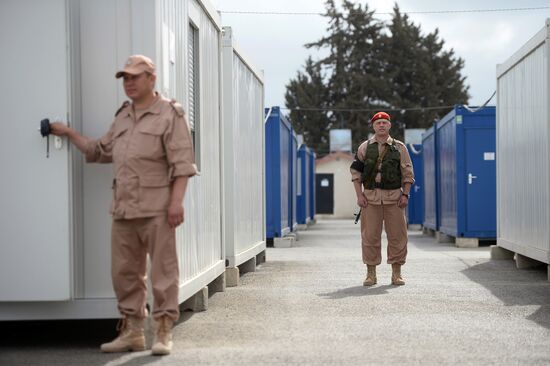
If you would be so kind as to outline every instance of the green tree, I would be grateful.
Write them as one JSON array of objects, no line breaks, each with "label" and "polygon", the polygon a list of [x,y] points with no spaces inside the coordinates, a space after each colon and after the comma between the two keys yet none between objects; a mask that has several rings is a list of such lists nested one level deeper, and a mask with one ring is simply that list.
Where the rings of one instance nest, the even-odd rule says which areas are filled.
[{"label": "green tree", "polygon": [[423,107],[427,109],[393,111],[392,116],[394,120],[404,123],[407,128],[427,128],[431,126],[434,120],[441,118],[449,110],[428,108],[433,107],[468,103],[468,88],[465,84],[465,78],[460,74],[465,62],[460,58],[456,58],[453,50],[444,50],[444,40],[439,39],[438,29],[426,35],[422,34],[421,27],[413,23],[406,14],[400,12],[399,7],[395,4],[393,17],[387,28],[388,32],[384,37],[386,66],[385,71],[389,82],[388,93],[384,98],[391,107],[404,109]]},{"label": "green tree", "polygon": [[[299,132],[311,136],[305,139],[306,143],[319,151],[328,152],[328,139],[330,128],[348,128],[352,130],[354,150],[366,138],[371,130],[368,122],[376,110],[384,110],[390,113],[394,122],[391,135],[400,139],[404,130],[399,127],[416,128],[430,127],[434,120],[445,114],[448,110],[432,109],[428,107],[468,103],[468,90],[461,72],[465,61],[456,57],[453,50],[445,50],[444,41],[439,38],[438,29],[424,36],[420,26],[415,24],[395,4],[392,20],[386,24],[374,18],[374,12],[369,9],[367,4],[363,5],[347,0],[343,1],[341,7],[336,7],[334,0],[327,0],[325,4],[328,21],[327,35],[316,42],[305,44],[307,48],[328,49],[329,55],[314,62],[310,56],[306,62],[305,73],[300,73],[287,84],[286,105],[291,109],[302,107],[300,111],[293,110],[290,115]],[[324,108],[322,112],[305,112],[304,108]],[[425,109],[403,111],[403,109],[420,107]]]},{"label": "green tree", "polygon": [[327,115],[330,121],[329,128],[348,128],[352,130],[353,145],[357,146],[368,134],[370,114],[366,112],[354,111],[344,111],[344,109],[357,109],[380,108],[384,104],[381,97],[384,93],[385,85],[383,78],[383,45],[381,32],[384,24],[374,18],[374,11],[369,10],[368,5],[362,5],[351,1],[343,0],[341,9],[337,8],[333,0],[327,0],[326,5],[329,24],[327,29],[328,35],[315,43],[306,44],[306,47],[319,49],[324,48],[329,50],[329,55],[317,62],[327,71],[326,87],[328,99],[325,104],[331,109]]},{"label": "green tree", "polygon": [[328,89],[325,85],[324,78],[320,65],[314,63],[310,56],[306,61],[304,72],[299,71],[295,79],[291,80],[286,87],[285,99],[287,108],[291,108],[290,117],[294,127],[298,134],[303,134],[305,143],[309,146],[313,147],[321,154],[328,151],[329,147],[328,135],[330,128],[330,122],[326,111],[322,110],[317,110],[309,111],[308,108],[318,109],[325,108],[328,99]]}]

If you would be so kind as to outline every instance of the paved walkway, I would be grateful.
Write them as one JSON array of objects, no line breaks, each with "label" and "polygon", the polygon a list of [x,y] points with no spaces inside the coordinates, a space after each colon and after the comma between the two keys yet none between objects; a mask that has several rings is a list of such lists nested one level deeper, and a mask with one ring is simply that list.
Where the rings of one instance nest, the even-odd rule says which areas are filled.
[{"label": "paved walkway", "polygon": [[96,349],[97,334],[75,346],[70,341],[42,346],[20,345],[0,348],[0,365],[32,364],[145,365],[382,365],[398,364],[415,365],[550,365],[550,284],[546,279],[546,270],[517,270],[512,261],[490,261],[488,247],[473,249],[459,249],[449,244],[437,244],[433,238],[423,236],[418,232],[410,232],[409,257],[403,273],[407,283],[403,288],[390,286],[390,265],[379,266],[378,285],[368,288],[361,286],[366,271],[360,260],[359,228],[350,221],[321,221],[302,233],[296,247],[285,249],[269,249],[266,263],[241,278],[241,286],[212,295],[207,313],[184,313],[183,320],[175,329],[175,350],[172,355],[161,358],[150,357],[147,352],[118,355],[102,355]]}]

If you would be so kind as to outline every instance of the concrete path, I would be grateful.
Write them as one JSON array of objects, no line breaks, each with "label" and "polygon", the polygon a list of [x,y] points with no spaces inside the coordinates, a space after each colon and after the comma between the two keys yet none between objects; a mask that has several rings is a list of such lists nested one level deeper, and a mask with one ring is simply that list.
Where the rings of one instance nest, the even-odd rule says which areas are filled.
[{"label": "concrete path", "polygon": [[[449,244],[437,244],[433,238],[422,236],[420,232],[410,232],[409,257],[403,273],[407,283],[403,288],[390,286],[390,265],[379,266],[378,285],[368,289],[361,285],[366,271],[361,262],[359,227],[350,221],[321,221],[300,234],[300,239],[293,248],[268,250],[266,263],[241,278],[241,286],[212,295],[207,313],[185,313],[175,329],[175,352],[164,358],[152,357],[146,352],[103,356],[95,347],[112,333],[113,322],[56,322],[41,326],[38,331],[29,327],[26,331],[30,338],[21,337],[21,327],[10,326],[10,331],[16,337],[6,341],[4,332],[0,349],[0,365],[70,365],[395,365],[550,365],[550,290],[546,270],[517,270],[513,261],[490,261],[489,248],[459,249]],[[52,331],[55,337],[36,335]]]}]

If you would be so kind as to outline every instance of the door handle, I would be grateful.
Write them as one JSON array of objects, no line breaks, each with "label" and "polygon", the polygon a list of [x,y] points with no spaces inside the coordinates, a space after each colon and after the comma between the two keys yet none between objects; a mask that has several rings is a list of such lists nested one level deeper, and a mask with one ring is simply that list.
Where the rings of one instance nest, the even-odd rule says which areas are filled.
[{"label": "door handle", "polygon": [[468,175],[468,184],[472,184],[473,183],[473,179],[475,179],[478,177],[476,176],[475,176],[470,173]]}]

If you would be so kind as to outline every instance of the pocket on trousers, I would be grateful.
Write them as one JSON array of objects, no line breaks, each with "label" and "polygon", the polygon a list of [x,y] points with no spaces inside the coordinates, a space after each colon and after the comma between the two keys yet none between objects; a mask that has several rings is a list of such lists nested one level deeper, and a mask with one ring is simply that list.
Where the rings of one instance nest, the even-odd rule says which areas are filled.
[{"label": "pocket on trousers", "polygon": [[143,176],[139,178],[139,206],[141,211],[162,211],[167,209],[170,198],[170,181],[168,176],[162,175],[157,176]]}]

